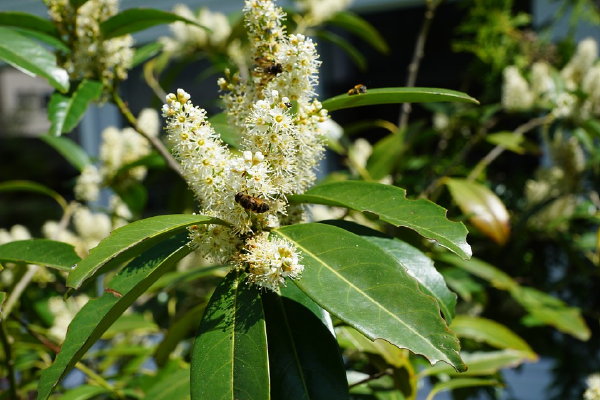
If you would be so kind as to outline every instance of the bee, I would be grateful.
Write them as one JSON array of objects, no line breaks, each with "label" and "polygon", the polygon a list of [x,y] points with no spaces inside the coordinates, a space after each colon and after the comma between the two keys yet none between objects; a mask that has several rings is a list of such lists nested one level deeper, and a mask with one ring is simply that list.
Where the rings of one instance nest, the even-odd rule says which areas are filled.
[{"label": "bee", "polygon": [[276,75],[282,72],[283,72],[283,67],[280,63],[276,63],[273,61],[265,57],[259,57],[255,59],[257,66],[261,68],[263,72],[264,72],[271,75]]},{"label": "bee", "polygon": [[358,84],[348,90],[347,94],[350,95],[354,95],[363,94],[367,92],[367,87],[363,84]]},{"label": "bee", "polygon": [[287,102],[283,104],[288,108],[292,108],[293,106],[294,105],[290,102]]},{"label": "bee", "polygon": [[262,199],[240,192],[235,195],[234,199],[236,203],[240,204],[244,209],[258,213],[263,213],[269,210],[270,208],[266,201]]}]

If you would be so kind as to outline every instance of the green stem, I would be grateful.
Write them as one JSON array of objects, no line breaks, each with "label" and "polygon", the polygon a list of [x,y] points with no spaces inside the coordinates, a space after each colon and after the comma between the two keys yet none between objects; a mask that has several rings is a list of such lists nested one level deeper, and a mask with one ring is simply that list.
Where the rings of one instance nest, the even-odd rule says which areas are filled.
[{"label": "green stem", "polygon": [[11,346],[9,342],[8,336],[4,322],[4,319],[0,319],[0,341],[2,345],[4,351],[5,357],[5,363],[7,370],[9,385],[9,397],[14,399],[18,399],[17,391],[16,378],[14,368],[14,361],[12,355]]},{"label": "green stem", "polygon": [[141,129],[138,125],[137,119],[134,116],[127,105],[119,95],[115,89],[112,93],[114,102],[123,116],[132,127],[140,134],[149,141],[149,142],[164,159],[169,167],[185,180],[179,164],[173,157],[160,140],[156,137],[149,134]]}]

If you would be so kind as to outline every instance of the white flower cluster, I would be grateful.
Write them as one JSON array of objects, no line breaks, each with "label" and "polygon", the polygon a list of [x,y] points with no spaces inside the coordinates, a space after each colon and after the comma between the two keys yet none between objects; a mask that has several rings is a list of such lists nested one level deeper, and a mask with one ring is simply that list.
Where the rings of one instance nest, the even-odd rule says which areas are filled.
[{"label": "white flower cluster", "polygon": [[64,342],[69,325],[75,316],[89,300],[88,296],[84,294],[63,299],[62,297],[51,297],[48,302],[49,311],[51,312],[54,318],[52,325],[48,332],[49,336],[60,343]]},{"label": "white flower cluster", "polygon": [[[93,165],[86,166],[78,178],[74,189],[77,199],[84,201],[93,201],[97,199],[102,184],[112,182],[122,167],[151,153],[150,142],[132,128],[127,127],[121,130],[114,127],[108,127],[102,133],[102,140],[99,157],[100,167],[99,169]],[[158,136],[160,125],[158,114],[154,109],[143,109],[138,118],[138,127],[151,136]],[[119,179],[126,181],[131,180],[140,181],[145,177],[147,170],[145,166],[138,166],[128,170]]]},{"label": "white flower cluster", "polygon": [[589,38],[580,42],[574,55],[564,68],[560,71],[555,70],[552,66],[544,62],[538,62],[532,65],[528,81],[515,66],[509,66],[504,71],[504,81],[502,93],[502,105],[508,111],[528,111],[534,108],[550,110],[553,115],[559,118],[566,118],[587,119],[594,116],[600,116],[600,62],[598,58],[598,47],[595,39]]},{"label": "white flower cluster", "polygon": [[[191,235],[201,250],[220,262],[237,261],[248,265],[250,281],[262,287],[273,289],[283,282],[284,277],[297,277],[301,268],[288,269],[288,259],[298,260],[297,255],[291,244],[284,244],[280,239],[272,239],[275,244],[267,245],[267,235],[261,232],[288,222],[286,195],[303,192],[315,179],[314,169],[324,150],[321,124],[328,119],[327,112],[314,97],[319,64],[314,42],[302,35],[287,35],[282,25],[284,13],[269,0],[247,0],[244,9],[252,56],[257,65],[248,73],[248,79],[226,73],[226,78],[219,79],[219,87],[226,92],[223,97],[230,123],[238,130],[241,138],[241,153],[233,152],[225,145],[206,119],[206,112],[191,103],[189,94],[180,88],[176,94],[168,94],[162,115],[167,118],[167,130],[175,155],[180,161],[186,180],[200,202],[202,214],[217,217],[229,223],[230,227],[216,226],[193,227]],[[274,247],[287,249],[294,254],[279,262],[282,253]],[[240,257],[242,247],[244,256]]]},{"label": "white flower cluster", "polygon": [[133,39],[129,34],[106,40],[102,39],[100,28],[100,24],[118,12],[118,0],[89,0],[80,7],[76,9],[69,0],[44,0],[49,10],[50,17],[54,20],[60,33],[73,42],[74,46],[70,54],[65,57],[63,65],[73,80],[90,79],[102,80],[106,88],[112,87],[115,80],[124,80],[127,76],[127,71],[131,67],[133,59]]},{"label": "white flower cluster", "polygon": [[304,16],[310,26],[316,26],[328,20],[337,13],[347,8],[351,4],[352,0],[299,0],[298,3],[300,9],[304,12],[305,16]]},{"label": "white flower cluster", "polygon": [[589,376],[586,381],[588,387],[587,388],[583,396],[583,400],[600,400],[600,373],[596,373]]},{"label": "white flower cluster", "polygon": [[195,13],[189,9],[186,5],[178,4],[173,9],[173,13],[185,18],[209,29],[211,31],[180,21],[170,24],[170,29],[174,37],[162,37],[158,40],[163,46],[163,51],[178,56],[194,53],[199,50],[222,48],[225,44],[231,33],[231,27],[226,15],[218,12],[212,12],[206,8],[202,8]]}]

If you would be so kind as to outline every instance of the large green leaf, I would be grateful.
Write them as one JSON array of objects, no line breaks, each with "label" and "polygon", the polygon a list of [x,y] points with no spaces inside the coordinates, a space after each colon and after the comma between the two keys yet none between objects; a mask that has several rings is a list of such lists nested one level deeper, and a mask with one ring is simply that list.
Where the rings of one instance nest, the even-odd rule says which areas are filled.
[{"label": "large green leaf", "polygon": [[22,35],[37,39],[49,44],[62,50],[69,50],[61,40],[60,35],[56,27],[51,21],[32,14],[16,11],[5,11],[0,13],[0,26],[4,26],[12,28]]},{"label": "large green leaf", "polygon": [[355,95],[342,94],[323,101],[322,104],[324,108],[330,111],[372,105],[423,102],[462,102],[478,104],[477,100],[464,93],[452,90],[433,88],[407,87],[393,87],[387,88],[368,89],[366,93]]},{"label": "large green leaf", "polygon": [[208,31],[207,28],[183,17],[176,14],[156,9],[144,8],[129,8],[115,15],[101,23],[100,27],[104,38],[108,39],[144,30],[153,26],[164,24],[169,24],[178,21],[180,21],[200,27]]},{"label": "large green leaf", "polygon": [[479,183],[461,179],[452,178],[444,180],[447,185],[454,200],[458,205],[464,214],[469,217],[470,222],[483,233],[497,243],[501,245],[506,243],[510,235],[510,227],[508,211],[498,196],[485,186]]},{"label": "large green leaf", "polygon": [[267,327],[271,384],[271,395],[272,399],[325,400],[348,399],[348,390],[344,367],[335,337],[332,333],[310,309],[295,301],[271,292],[265,293],[262,297]]},{"label": "large green leaf", "polygon": [[447,374],[455,376],[472,376],[491,375],[504,368],[513,368],[528,360],[523,352],[510,349],[486,352],[461,353],[462,358],[468,367],[468,370],[458,373],[453,369],[447,365],[441,364],[426,368],[419,373],[420,377],[441,374]]},{"label": "large green leaf", "polygon": [[72,245],[66,243],[44,239],[32,239],[11,242],[0,245],[0,261],[9,262],[18,262],[41,265],[65,271],[70,271],[72,266],[76,263],[80,261],[80,257],[76,254]]},{"label": "large green leaf", "polygon": [[486,343],[497,348],[518,350],[524,353],[528,359],[536,361],[538,357],[524,340],[505,326],[495,321],[480,317],[464,315],[459,315],[453,321],[450,328],[456,333],[458,337],[467,338]]},{"label": "large green leaf", "polygon": [[367,42],[376,49],[382,53],[389,53],[389,47],[385,40],[371,24],[361,17],[353,13],[347,11],[343,11],[337,13],[327,21],[327,22],[351,32]]},{"label": "large green leaf", "polygon": [[356,181],[344,181],[318,185],[301,195],[290,196],[290,201],[297,203],[312,203],[349,208],[360,211],[374,213],[382,220],[397,226],[403,226],[414,230],[426,238],[434,240],[463,258],[469,258],[472,250],[466,241],[467,230],[462,223],[450,221],[445,216],[445,209],[425,199],[413,200],[406,199],[406,190],[397,187],[376,183]]},{"label": "large green leaf", "polygon": [[102,83],[90,80],[85,80],[80,83],[75,92],[70,95],[63,95],[59,93],[55,93],[51,96],[48,108],[48,117],[51,122],[50,135],[57,136],[72,131],[83,117],[90,103],[97,99],[102,92]]},{"label": "large green leaf", "polygon": [[36,182],[24,180],[14,180],[8,181],[0,182],[0,192],[23,191],[31,192],[46,195],[52,198],[60,205],[63,210],[66,210],[67,206],[67,201],[60,194],[49,188]]},{"label": "large green leaf", "polygon": [[236,271],[232,271],[216,289],[208,305],[192,350],[191,373],[191,391],[192,399],[202,400],[207,399],[248,399],[265,400],[269,399],[269,381],[266,327],[260,296],[256,288],[243,282]]},{"label": "large green leaf", "polygon": [[78,170],[82,171],[87,165],[91,164],[91,159],[84,149],[72,140],[66,137],[58,136],[52,136],[47,134],[38,137],[43,141],[52,147],[58,152]]},{"label": "large green leaf", "polygon": [[42,46],[36,42],[18,33],[14,30],[9,28],[0,27],[0,55],[0,59],[20,70],[28,74],[36,76],[40,76],[48,80],[49,84],[60,91],[65,92],[69,89],[69,79],[67,71],[57,66],[56,57]]},{"label": "large green leaf", "polygon": [[42,372],[38,388],[38,400],[47,399],[53,389],[61,379],[116,320],[119,316],[165,272],[191,251],[185,233],[168,240],[163,241],[132,261],[110,281],[104,294],[99,298],[89,301],[78,313],[69,326],[65,340],[53,364]]},{"label": "large green leaf", "polygon": [[173,235],[185,231],[188,226],[195,224],[222,224],[221,220],[199,215],[193,215],[177,214],[175,215],[165,215],[153,217],[137,221],[117,229],[90,251],[89,256],[83,259],[70,273],[67,280],[67,286],[74,288],[79,288],[85,280],[101,272],[115,267],[125,261],[140,254],[147,249]]},{"label": "large green leaf", "polygon": [[291,284],[280,288],[280,295],[287,298],[290,300],[300,304],[312,312],[321,322],[324,326],[328,328],[331,334],[335,336],[335,332],[332,320],[330,314],[311,299],[295,285]]},{"label": "large green leaf", "polygon": [[462,388],[472,387],[491,386],[500,386],[500,382],[496,380],[492,379],[468,378],[458,378],[436,383],[433,387],[425,400],[432,400],[437,394],[445,391],[457,389]]},{"label": "large green leaf", "polygon": [[415,353],[423,355],[433,363],[441,360],[450,364],[459,370],[466,368],[458,353],[459,346],[456,337],[450,332],[440,314],[437,302],[420,290],[417,282],[403,269],[397,268],[396,261],[378,247],[359,236],[330,225],[311,223],[279,228],[274,232],[295,244],[303,257],[302,262],[305,268],[302,278],[293,282],[318,304],[371,339],[381,338],[399,347],[406,348]]}]

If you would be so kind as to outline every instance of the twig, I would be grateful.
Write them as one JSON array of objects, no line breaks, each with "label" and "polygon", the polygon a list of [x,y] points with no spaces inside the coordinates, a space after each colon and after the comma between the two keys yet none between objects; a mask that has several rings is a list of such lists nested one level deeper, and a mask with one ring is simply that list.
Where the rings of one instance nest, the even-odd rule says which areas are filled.
[{"label": "twig", "polygon": [[[476,179],[482,172],[489,165],[507,149],[500,145],[496,145],[486,156],[482,158],[467,177],[467,180],[472,181]],[[549,123],[552,119],[552,115],[550,114],[533,119],[515,129],[514,134],[515,136],[519,137],[539,126]]]},{"label": "twig", "polygon": [[127,105],[115,90],[113,93],[113,100],[129,124],[140,134],[150,142],[150,143],[166,161],[170,168],[174,170],[180,176],[185,179],[181,170],[180,166],[163,144],[157,137],[150,135],[139,127],[135,117],[129,109]]},{"label": "twig", "polygon": [[[441,4],[443,0],[427,0],[426,4],[427,8],[424,16],[424,20],[416,42],[412,59],[408,67],[408,74],[405,86],[410,87],[415,85],[421,62],[424,56],[424,49],[427,38],[437,7]],[[400,130],[405,129],[408,123],[409,116],[412,110],[411,103],[402,103],[398,126]]]},{"label": "twig", "polygon": [[349,385],[349,389],[354,387],[370,381],[378,379],[383,376],[387,375],[391,375],[393,372],[392,370],[388,368],[387,370],[381,371],[370,376],[366,378]]},{"label": "twig", "polygon": [[18,399],[17,390],[16,377],[14,367],[14,360],[12,356],[11,346],[8,339],[8,335],[4,323],[4,319],[0,319],[0,341],[2,345],[4,352],[5,359],[5,363],[7,371],[9,384],[9,397],[14,399]]}]

